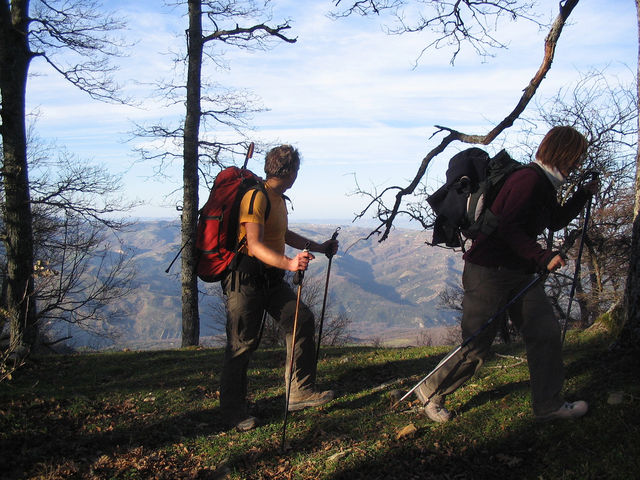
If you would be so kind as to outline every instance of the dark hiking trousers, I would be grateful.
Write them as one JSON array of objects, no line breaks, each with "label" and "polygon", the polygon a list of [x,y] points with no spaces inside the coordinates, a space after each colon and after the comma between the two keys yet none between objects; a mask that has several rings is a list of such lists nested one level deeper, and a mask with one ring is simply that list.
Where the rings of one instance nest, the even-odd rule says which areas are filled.
[{"label": "dark hiking trousers", "polygon": [[[268,281],[265,277],[236,272],[228,274],[223,280],[222,285],[227,298],[227,321],[226,326],[227,340],[220,383],[220,405],[224,414],[234,417],[246,415],[247,377],[248,365],[252,355],[258,346],[258,338],[262,317],[265,309],[278,324],[286,339],[287,356],[284,381],[288,384],[292,342],[292,333],[296,306],[297,294],[283,279],[282,275],[271,275]],[[291,398],[295,398],[301,392],[310,390],[314,387],[316,368],[315,361],[314,318],[308,307],[301,302],[299,308],[295,352],[291,390]]]},{"label": "dark hiking trousers", "polygon": [[[544,284],[540,282],[526,292],[509,310],[510,319],[520,331],[526,347],[534,415],[543,415],[554,411],[563,405],[564,401],[561,395],[564,379],[563,365],[561,353],[561,333],[551,305],[544,291]],[[510,270],[482,267],[466,261],[463,274],[464,297],[463,302],[462,334],[464,339],[469,338],[489,319],[533,280],[533,275]],[[482,365],[500,326],[500,320],[496,319],[481,333],[455,355],[421,387],[421,393],[426,397],[450,394],[467,381]]]}]

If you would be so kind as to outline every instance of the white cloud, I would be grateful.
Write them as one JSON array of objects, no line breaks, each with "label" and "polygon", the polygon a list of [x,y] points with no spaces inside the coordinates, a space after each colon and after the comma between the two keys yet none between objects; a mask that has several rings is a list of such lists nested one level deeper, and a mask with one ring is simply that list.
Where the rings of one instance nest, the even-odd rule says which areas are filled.
[{"label": "white cloud", "polygon": [[[270,142],[282,141],[298,145],[305,160],[302,173],[292,192],[296,207],[291,217],[349,217],[363,206],[363,199],[345,196],[355,188],[352,173],[356,173],[363,186],[401,184],[412,178],[420,161],[441,137],[430,139],[436,123],[471,133],[485,133],[512,110],[542,60],[545,31],[526,21],[501,24],[499,36],[510,44],[484,63],[470,50],[462,51],[453,68],[449,63],[451,52],[445,49],[428,52],[415,69],[410,68],[426,42],[424,35],[385,36],[376,18],[332,21],[325,14],[330,2],[275,1],[273,24],[292,17],[294,27],[287,33],[298,38],[297,44],[280,44],[268,52],[228,51],[229,71],[208,67],[205,75],[224,85],[254,91],[270,111],[254,115],[255,138]],[[97,104],[52,75],[32,78],[29,85],[30,106],[39,106],[42,114],[39,125],[44,135],[54,136],[80,154],[101,159],[115,158],[114,165],[129,165],[132,146],[119,143],[131,129],[131,120],[156,122],[159,118],[180,119],[183,105],[166,108],[157,99],[145,98],[143,109]],[[634,74],[624,64],[633,66],[637,59],[637,28],[632,1],[622,0],[608,1],[606,10],[594,2],[580,2],[561,36],[554,64],[541,89],[539,98],[547,97],[578,78],[580,70],[609,65],[610,71],[626,78]],[[146,83],[170,77],[175,67],[166,51],[184,51],[183,34],[187,19],[179,11],[160,13],[155,1],[113,2],[134,9],[129,37],[140,40],[130,57],[124,61],[120,78]],[[137,195],[157,203],[178,186],[181,176],[178,164],[167,184],[142,181],[152,167],[137,166],[128,174],[127,187]],[[441,179],[446,157],[438,157],[429,173],[430,178]],[[557,0],[543,0],[542,9],[550,18],[556,14]],[[139,97],[149,87],[129,81],[127,90]],[[153,209],[154,214],[176,215],[173,207],[167,210]],[[254,159],[255,170],[261,171],[260,159]]]}]

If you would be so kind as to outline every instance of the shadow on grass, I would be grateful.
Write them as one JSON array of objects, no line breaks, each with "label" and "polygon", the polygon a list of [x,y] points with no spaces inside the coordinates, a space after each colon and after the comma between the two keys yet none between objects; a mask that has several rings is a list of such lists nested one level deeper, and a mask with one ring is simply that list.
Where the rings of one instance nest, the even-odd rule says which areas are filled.
[{"label": "shadow on grass", "polygon": [[[290,450],[282,454],[279,445],[284,405],[283,389],[283,353],[277,349],[258,352],[253,361],[249,388],[255,398],[252,410],[265,421],[251,443],[247,434],[220,435],[227,427],[217,408],[217,376],[222,360],[222,350],[190,350],[65,357],[45,357],[10,385],[0,385],[2,471],[5,479],[34,477],[39,468],[52,468],[65,462],[78,465],[83,473],[76,478],[91,478],[90,468],[103,454],[116,459],[137,446],[165,457],[175,445],[205,443],[216,437],[221,449],[233,452],[227,464],[243,478],[264,478],[291,473],[294,478],[458,478],[552,478],[554,473],[562,475],[560,453],[575,465],[574,479],[588,467],[602,473],[607,470],[594,465],[594,451],[600,453],[602,442],[624,443],[622,457],[621,470],[638,455],[638,442],[620,442],[620,432],[637,431],[639,420],[635,408],[607,418],[605,389],[623,389],[637,379],[637,360],[610,353],[584,353],[593,346],[572,344],[565,351],[570,390],[593,403],[593,412],[578,423],[537,425],[519,409],[509,410],[508,421],[487,412],[503,399],[522,398],[528,388],[527,380],[509,381],[478,391],[457,410],[455,419],[447,425],[435,425],[414,412],[390,411],[389,389],[408,388],[434,368],[447,352],[422,357],[421,350],[392,351],[363,348],[324,350],[319,375],[321,387],[338,387],[339,398],[325,407],[290,414]],[[397,429],[412,421],[418,429],[412,437],[396,440]],[[344,457],[321,468],[324,456],[343,451]],[[152,403],[143,401],[150,392],[157,398]],[[289,460],[301,456],[310,460],[296,463]],[[127,478],[123,474],[96,478]],[[549,474],[546,469],[549,464],[557,468]],[[259,392],[269,388],[268,396]]]},{"label": "shadow on grass", "polygon": [[[224,419],[210,405],[214,403],[217,384],[211,372],[221,361],[221,352],[212,350],[181,351],[38,357],[9,385],[0,385],[0,408],[2,412],[0,444],[3,460],[3,478],[25,478],[38,469],[51,469],[62,462],[75,465],[91,464],[102,455],[113,455],[136,446],[152,449],[162,448],[195,436],[220,432],[225,428]],[[193,408],[171,405],[180,400],[193,403]]]}]

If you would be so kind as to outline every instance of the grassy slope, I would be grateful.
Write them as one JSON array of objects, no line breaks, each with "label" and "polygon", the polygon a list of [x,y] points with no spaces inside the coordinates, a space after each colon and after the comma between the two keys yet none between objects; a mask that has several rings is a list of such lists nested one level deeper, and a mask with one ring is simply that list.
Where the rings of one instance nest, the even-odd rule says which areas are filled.
[{"label": "grassy slope", "polygon": [[[226,432],[218,411],[217,377],[223,353],[218,349],[110,353],[36,358],[11,381],[0,384],[0,479],[97,478],[101,479],[206,478],[437,479],[521,478],[526,479],[632,479],[640,469],[640,429],[638,359],[608,351],[602,336],[571,336],[565,348],[567,398],[584,398],[590,402],[591,412],[581,420],[539,424],[531,416],[526,364],[518,359],[524,355],[520,345],[495,347],[500,356],[494,357],[472,381],[449,399],[456,417],[446,425],[433,424],[408,402],[397,411],[391,410],[389,392],[394,388],[407,389],[434,367],[447,348],[378,349],[359,347],[324,350],[319,375],[321,386],[335,388],[341,397],[322,408],[289,414],[286,454],[280,451],[283,403],[282,350],[259,350],[251,365],[250,384],[254,413],[263,418],[263,426],[249,433]],[[610,393],[624,392],[621,404],[608,404]],[[414,432],[398,439],[399,432],[410,424]]]}]

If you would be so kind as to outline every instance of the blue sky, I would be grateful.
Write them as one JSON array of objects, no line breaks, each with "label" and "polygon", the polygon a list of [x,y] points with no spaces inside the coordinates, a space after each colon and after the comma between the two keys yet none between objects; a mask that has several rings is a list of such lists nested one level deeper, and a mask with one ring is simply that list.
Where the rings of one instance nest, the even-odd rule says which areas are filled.
[{"label": "blue sky", "polygon": [[[361,197],[351,195],[357,184],[366,189],[408,184],[422,159],[442,137],[431,138],[436,124],[475,134],[485,134],[513,108],[541,61],[546,30],[524,20],[503,23],[496,36],[510,48],[493,52],[496,56],[482,60],[468,47],[450,64],[451,50],[430,50],[414,69],[415,60],[429,40],[425,35],[388,36],[380,26],[386,18],[352,18],[334,21],[326,17],[332,1],[274,0],[273,24],[291,18],[290,35],[298,38],[297,44],[280,44],[268,52],[226,51],[227,70],[208,68],[205,74],[219,84],[252,91],[268,111],[253,115],[251,138],[265,143],[290,143],[298,147],[304,159],[298,180],[290,192],[294,205],[291,221],[350,219],[367,204]],[[167,52],[182,49],[186,18],[179,9],[160,8],[160,0],[131,2],[118,1],[104,2],[111,7],[123,5],[130,27],[128,37],[137,43],[122,62],[119,77],[127,92],[142,103],[138,107],[102,104],[73,89],[36,59],[28,87],[28,109],[38,112],[37,133],[83,158],[106,166],[114,172],[125,172],[125,195],[146,201],[132,216],[177,218],[175,207],[181,196],[174,193],[180,187],[181,169],[178,163],[161,179],[150,178],[154,165],[137,163],[134,149],[142,140],[127,141],[134,122],[151,124],[161,119],[180,119],[181,107],[166,108],[144,84],[169,76],[174,66]],[[554,63],[537,96],[541,101],[575,82],[586,70],[607,68],[608,75],[630,81],[635,73],[638,49],[635,5],[631,0],[581,1],[574,11],[560,39]],[[436,158],[428,173],[429,182],[441,181],[450,151]],[[557,0],[543,0],[536,9],[545,21],[557,15]],[[487,148],[493,152],[516,141],[518,124]],[[248,166],[262,174],[263,155],[257,155]],[[229,138],[230,132],[216,131],[208,135]]]}]

